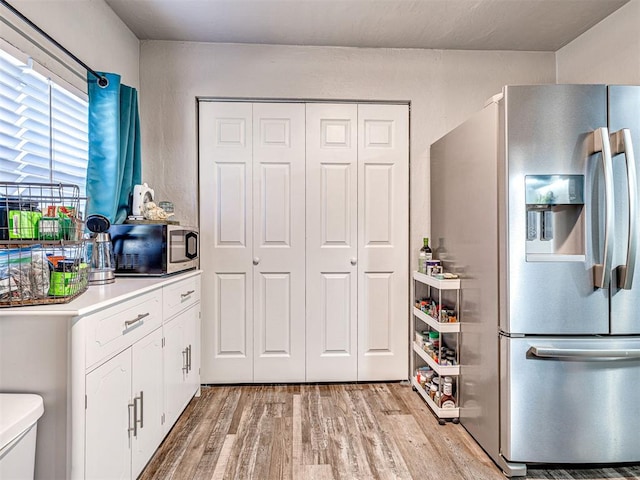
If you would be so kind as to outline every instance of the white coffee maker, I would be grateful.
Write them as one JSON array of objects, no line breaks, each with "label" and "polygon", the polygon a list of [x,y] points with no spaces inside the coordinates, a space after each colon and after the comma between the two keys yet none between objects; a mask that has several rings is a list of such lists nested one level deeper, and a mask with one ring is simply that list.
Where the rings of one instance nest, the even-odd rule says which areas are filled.
[{"label": "white coffee maker", "polygon": [[149,187],[147,183],[144,183],[140,185],[135,185],[133,190],[132,209],[131,217],[135,219],[144,219],[144,205],[145,203],[153,201],[154,195],[154,190]]}]

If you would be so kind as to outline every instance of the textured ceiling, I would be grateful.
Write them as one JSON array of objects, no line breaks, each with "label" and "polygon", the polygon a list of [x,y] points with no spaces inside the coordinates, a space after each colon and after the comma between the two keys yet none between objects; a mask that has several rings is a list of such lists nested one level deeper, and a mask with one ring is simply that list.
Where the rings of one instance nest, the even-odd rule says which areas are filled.
[{"label": "textured ceiling", "polygon": [[409,48],[556,51],[629,1],[627,0],[105,0],[139,39],[212,42],[333,46]]}]

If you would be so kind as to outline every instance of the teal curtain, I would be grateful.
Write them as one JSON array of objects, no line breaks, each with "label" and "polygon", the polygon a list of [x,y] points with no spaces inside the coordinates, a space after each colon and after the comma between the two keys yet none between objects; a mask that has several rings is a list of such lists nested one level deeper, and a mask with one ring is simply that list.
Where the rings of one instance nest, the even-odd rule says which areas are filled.
[{"label": "teal curtain", "polygon": [[87,194],[87,214],[101,214],[108,218],[111,223],[116,224],[123,223],[130,211],[129,201],[134,185],[141,183],[141,161],[140,128],[137,93],[135,88],[121,84],[119,74],[97,72],[106,77],[109,83],[105,88],[98,85],[97,78],[89,73],[87,77],[89,98],[89,157],[86,188]]}]

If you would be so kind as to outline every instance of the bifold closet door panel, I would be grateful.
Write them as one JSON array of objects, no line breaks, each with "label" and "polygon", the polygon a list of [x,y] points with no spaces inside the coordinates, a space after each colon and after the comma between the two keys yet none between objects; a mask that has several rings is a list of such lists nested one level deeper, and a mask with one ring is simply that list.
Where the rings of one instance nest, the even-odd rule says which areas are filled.
[{"label": "bifold closet door panel", "polygon": [[306,147],[307,242],[306,323],[306,379],[311,382],[322,381],[356,381],[357,377],[357,221],[358,214],[357,195],[357,104],[329,104],[315,103],[307,104],[306,117],[307,142]]},{"label": "bifold closet door panel", "polygon": [[199,102],[199,145],[200,231],[201,235],[200,264],[202,271],[202,363],[201,382],[206,383],[240,383],[253,381],[253,204],[253,107],[251,103],[229,102]]},{"label": "bifold closet door panel", "polygon": [[408,287],[408,184],[408,105],[380,105],[360,104],[358,110],[358,277],[358,381],[406,379],[408,368],[408,308],[409,304]]},{"label": "bifold closet door panel", "polygon": [[254,351],[254,382],[296,382],[305,380],[305,103],[254,103],[253,108],[253,282],[254,304],[253,317]]}]

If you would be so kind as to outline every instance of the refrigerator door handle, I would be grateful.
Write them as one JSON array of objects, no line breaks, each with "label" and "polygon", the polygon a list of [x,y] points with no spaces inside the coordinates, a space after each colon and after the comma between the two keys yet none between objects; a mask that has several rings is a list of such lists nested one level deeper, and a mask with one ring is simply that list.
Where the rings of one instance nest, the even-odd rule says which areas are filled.
[{"label": "refrigerator door handle", "polygon": [[611,150],[609,135],[607,127],[603,127],[592,131],[589,154],[602,152],[602,161],[604,176],[605,192],[605,219],[603,255],[601,264],[594,264],[593,269],[595,287],[605,289],[609,287],[613,255],[613,240],[614,212],[613,183],[613,174]]},{"label": "refrigerator door handle", "polygon": [[637,210],[638,200],[635,161],[630,129],[623,129],[611,134],[612,155],[624,153],[627,173],[629,203],[628,208],[629,221],[628,226],[628,237],[626,263],[617,267],[618,288],[629,290],[632,288],[637,249]]},{"label": "refrigerator door handle", "polygon": [[567,359],[590,360],[609,360],[632,359],[640,359],[640,349],[624,349],[620,350],[614,349],[577,349],[567,348],[537,347],[533,346],[527,351],[527,356],[532,356],[544,359]]}]

